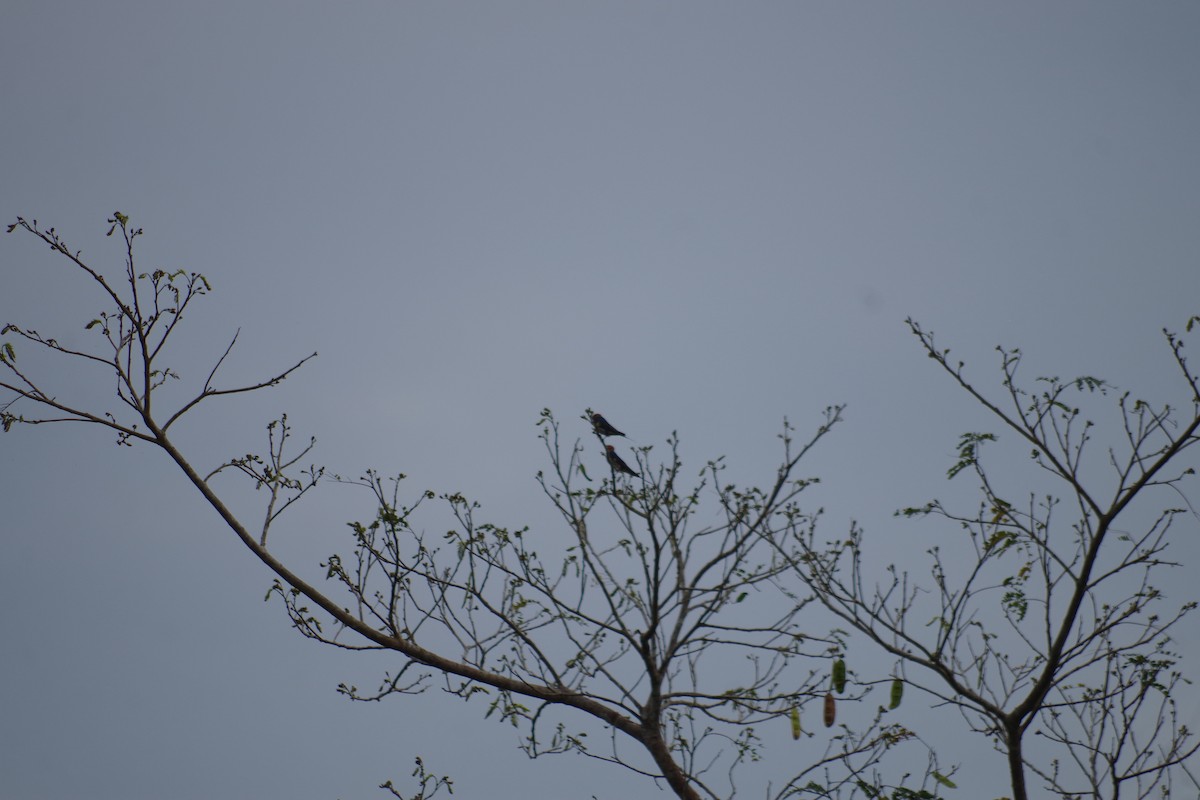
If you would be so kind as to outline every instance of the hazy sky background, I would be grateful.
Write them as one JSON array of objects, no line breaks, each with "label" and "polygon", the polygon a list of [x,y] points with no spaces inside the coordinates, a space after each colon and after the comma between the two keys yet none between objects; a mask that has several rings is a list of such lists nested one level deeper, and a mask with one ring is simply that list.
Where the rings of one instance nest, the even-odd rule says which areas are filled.
[{"label": "hazy sky background", "polygon": [[[263,377],[318,349],[321,357],[272,392],[212,405],[179,430],[180,442],[202,466],[258,447],[263,426],[278,411],[320,442],[316,459],[342,473],[406,471],[414,489],[461,490],[481,501],[490,519],[561,535],[532,476],[545,464],[533,421],[548,405],[571,436],[587,434],[577,415],[591,405],[644,445],[678,430],[693,464],[726,453],[736,480],[768,481],[784,415],[806,431],[828,403],[848,403],[847,421],[809,461],[832,535],[856,518],[888,549],[913,550],[914,526],[891,520],[893,509],[940,494],[959,432],[994,426],[921,355],[902,321],[915,316],[995,386],[996,343],[1024,348],[1029,375],[1095,373],[1159,401],[1186,401],[1159,330],[1200,312],[1200,5],[1180,2],[650,3],[84,3],[7,0],[0,24],[0,222],[23,215],[54,226],[94,264],[119,275],[122,252],[103,233],[114,209],[144,228],[140,265],[203,271],[216,290],[189,318],[174,365],[194,392],[237,328],[242,330],[225,381]],[[62,426],[15,430],[0,442],[0,798],[368,798],[382,780],[406,778],[418,753],[435,772],[453,774],[458,797],[654,797],[647,780],[579,758],[525,761],[510,730],[441,693],[381,704],[352,704],[333,692],[339,681],[372,687],[393,659],[332,652],[292,633],[278,605],[261,603],[271,579],[158,451],[116,447],[102,430]],[[83,323],[104,307],[90,285],[27,236],[0,237],[0,318],[81,343]],[[365,497],[332,485],[276,531],[285,555],[312,566],[339,542],[346,519],[371,515]],[[106,396],[108,381],[78,371],[51,373],[62,396]],[[943,754],[983,776],[1002,766],[987,749]]]}]

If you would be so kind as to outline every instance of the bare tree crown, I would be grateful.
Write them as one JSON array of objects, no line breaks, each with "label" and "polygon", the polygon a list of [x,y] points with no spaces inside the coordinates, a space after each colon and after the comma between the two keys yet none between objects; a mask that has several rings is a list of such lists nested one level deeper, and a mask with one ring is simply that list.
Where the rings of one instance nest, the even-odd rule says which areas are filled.
[{"label": "bare tree crown", "polygon": [[[906,695],[958,710],[966,729],[989,739],[1008,762],[1011,797],[1026,799],[1031,781],[1058,797],[1150,797],[1188,779],[1198,744],[1178,718],[1177,695],[1185,686],[1171,634],[1196,603],[1169,603],[1157,585],[1179,517],[1191,513],[1184,490],[1193,470],[1184,460],[1200,429],[1200,388],[1185,359],[1183,338],[1166,333],[1191,408],[1156,407],[1095,378],[1019,380],[1020,352],[1000,349],[1001,390],[998,400],[976,386],[916,321],[908,324],[928,357],[995,420],[1000,432],[964,433],[948,477],[975,480],[979,502],[965,511],[935,500],[897,512],[898,519],[944,520],[957,537],[929,548],[927,576],[899,566],[871,575],[862,557],[871,540],[858,525],[830,539],[820,530],[821,512],[801,504],[817,479],[800,470],[843,418],[844,406],[827,407],[811,432],[801,436],[785,419],[778,467],[761,488],[727,483],[722,458],[685,469],[675,432],[660,445],[624,446],[632,465],[605,439],[625,435],[591,408],[574,424],[544,410],[536,422],[549,466],[537,478],[569,538],[560,551],[539,554],[528,531],[487,522],[478,505],[462,494],[406,493],[403,481],[370,470],[347,480],[309,462],[315,441],[296,443],[286,415],[268,424],[266,448],[198,469],[170,437],[175,423],[201,404],[280,385],[317,353],[249,385],[223,385],[218,374],[237,343],[237,332],[188,399],[163,409],[159,388],[180,377],[167,345],[191,306],[212,289],[200,273],[135,268],[135,243],[144,233],[118,212],[107,229],[123,243],[124,274],[112,281],[68,247],[55,230],[21,218],[8,229],[37,237],[97,287],[107,307],[86,325],[93,346],[68,346],[34,329],[6,322],[0,337],[0,423],[4,428],[78,421],[113,431],[120,445],[151,444],[164,452],[242,542],[276,577],[266,597],[279,599],[296,630],[331,647],[393,651],[397,664],[369,691],[343,684],[338,690],[353,700],[376,701],[437,685],[464,699],[482,698],[486,714],[513,725],[528,756],[571,753],[618,764],[660,782],[680,798],[729,797],[764,752],[763,726],[787,726],[802,745],[802,764],[764,791],[768,797],[933,798],[958,786],[914,724],[896,721]],[[269,534],[285,512],[331,478],[365,491],[371,513],[347,527],[347,540],[315,569],[284,564],[271,548]],[[26,347],[79,369],[95,368],[116,387],[113,405],[98,408],[63,398],[40,363],[26,367]],[[1051,492],[1018,494],[994,476],[985,457],[1000,436],[1022,442]],[[219,490],[226,475],[247,478],[265,497],[261,521],[251,524],[233,514]],[[1096,469],[1097,427],[1087,413],[1097,399],[1114,401],[1117,416]],[[454,521],[447,534],[431,535],[415,522],[422,506],[440,503]],[[417,761],[418,798],[452,788]],[[862,705],[865,721],[837,723],[838,702]]]}]

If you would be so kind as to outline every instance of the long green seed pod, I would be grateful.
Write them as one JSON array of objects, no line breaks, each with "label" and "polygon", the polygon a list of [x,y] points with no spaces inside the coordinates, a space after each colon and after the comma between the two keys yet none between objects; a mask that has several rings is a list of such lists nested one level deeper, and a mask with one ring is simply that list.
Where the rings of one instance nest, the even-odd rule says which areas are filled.
[{"label": "long green seed pod", "polygon": [[904,684],[900,678],[895,678],[891,686],[890,701],[890,708],[895,709],[900,706],[902,700]]},{"label": "long green seed pod", "polygon": [[827,692],[824,701],[824,723],[826,727],[830,727],[835,723],[836,717],[836,701],[832,692]]},{"label": "long green seed pod", "polygon": [[799,711],[799,707],[793,707],[790,714],[792,738],[797,741],[800,737],[802,732],[801,727]]},{"label": "long green seed pod", "polygon": [[844,660],[839,658],[834,663],[832,669],[832,681],[833,689],[839,694],[844,693],[846,682],[846,666]]}]

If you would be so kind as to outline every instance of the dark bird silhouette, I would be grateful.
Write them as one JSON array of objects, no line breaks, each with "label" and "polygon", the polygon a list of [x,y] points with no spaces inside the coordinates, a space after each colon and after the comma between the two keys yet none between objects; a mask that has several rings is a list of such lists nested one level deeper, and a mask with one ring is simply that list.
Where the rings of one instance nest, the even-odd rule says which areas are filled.
[{"label": "dark bird silhouette", "polygon": [[626,474],[636,477],[640,477],[640,474],[629,467],[617,453],[612,445],[606,445],[606,457],[610,465],[615,472]]},{"label": "dark bird silhouette", "polygon": [[594,432],[601,437],[616,436],[625,436],[625,434],[617,429],[612,425],[599,413],[592,413],[591,418]]}]

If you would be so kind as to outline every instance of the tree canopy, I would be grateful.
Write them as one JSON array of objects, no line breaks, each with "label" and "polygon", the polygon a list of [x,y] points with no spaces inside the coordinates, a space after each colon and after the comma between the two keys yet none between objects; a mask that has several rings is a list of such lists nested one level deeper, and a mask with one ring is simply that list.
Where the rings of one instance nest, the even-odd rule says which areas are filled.
[{"label": "tree canopy", "polygon": [[[575,754],[631,769],[684,798],[719,798],[750,790],[770,797],[923,798],[950,796],[1146,797],[1197,784],[1188,764],[1200,746],[1179,716],[1180,694],[1191,692],[1172,638],[1196,602],[1163,593],[1164,574],[1179,566],[1168,550],[1182,527],[1194,536],[1196,515],[1188,500],[1200,414],[1200,386],[1184,355],[1184,335],[1163,332],[1181,381],[1179,404],[1156,404],[1093,376],[1024,378],[1019,351],[1000,348],[998,389],[981,388],[919,322],[907,321],[920,348],[949,379],[988,413],[996,428],[962,433],[948,479],[973,482],[970,504],[929,499],[896,511],[897,525],[920,521],[928,547],[924,569],[872,559],[872,534],[855,523],[841,531],[806,501],[818,450],[835,445],[845,407],[831,404],[803,426],[783,420],[777,466],[756,486],[728,480],[724,458],[686,465],[674,430],[652,444],[617,444],[623,421],[583,409],[579,423],[544,409],[536,421],[547,464],[537,481],[568,535],[551,551],[522,528],[487,521],[479,504],[460,492],[409,491],[403,475],[336,476],[313,462],[315,441],[296,437],[286,415],[267,423],[265,445],[219,463],[198,465],[172,438],[176,425],[199,406],[279,386],[317,354],[311,353],[249,383],[225,385],[220,371],[239,340],[235,333],[216,362],[195,372],[174,362],[170,345],[191,308],[213,288],[200,272],[137,269],[135,251],[142,231],[116,212],[107,232],[123,244],[124,270],[113,278],[68,247],[56,230],[22,218],[8,228],[40,239],[91,283],[105,305],[85,326],[93,344],[80,347],[17,323],[4,323],[0,343],[0,421],[4,430],[76,421],[110,430],[119,445],[160,448],[247,549],[274,574],[267,592],[302,635],[340,649],[390,651],[396,662],[372,688],[338,687],[351,700],[376,701],[439,687],[513,726],[526,755]],[[366,511],[347,526],[341,543],[318,564],[288,564],[271,545],[277,526],[305,524],[293,510],[332,480],[361,490]],[[1007,759],[1009,786],[983,786],[940,756],[934,727],[946,725],[946,708],[965,735],[984,737]],[[114,392],[107,405],[77,404],[55,390],[58,371],[97,366]],[[263,506],[256,522],[235,512],[224,493],[237,476],[257,489]],[[993,469],[990,453],[1011,443],[1029,453],[1024,470]],[[768,753],[792,746],[787,773],[756,774]],[[452,529],[434,535],[420,520],[433,504],[450,513]],[[418,798],[450,787],[418,762]],[[167,402],[161,390],[171,380],[193,387],[183,401]],[[905,713],[915,705],[941,709],[941,715]],[[784,724],[799,743],[775,741]],[[841,708],[865,710],[847,722]]]}]

